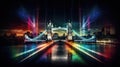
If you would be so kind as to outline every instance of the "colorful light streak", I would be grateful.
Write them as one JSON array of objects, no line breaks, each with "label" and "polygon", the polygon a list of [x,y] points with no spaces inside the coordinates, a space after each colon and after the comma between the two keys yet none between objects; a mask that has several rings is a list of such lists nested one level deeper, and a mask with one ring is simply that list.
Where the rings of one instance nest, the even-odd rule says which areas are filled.
[{"label": "colorful light streak", "polygon": [[39,8],[37,8],[36,18],[35,22],[37,23],[35,23],[36,27],[36,36],[39,32],[39,25],[38,27],[39,23],[38,25],[39,19],[38,20],[39,16]]},{"label": "colorful light streak", "polygon": [[89,49],[84,47],[79,44],[75,43],[71,43],[73,44],[77,47],[79,47],[88,51],[96,54],[104,57],[108,57],[107,56],[99,52]]},{"label": "colorful light streak", "polygon": [[45,53],[43,53],[42,57],[41,57],[36,61],[38,62],[42,60],[43,59],[47,59],[46,55],[48,55],[52,53],[52,48],[53,48],[57,45],[55,44],[50,47],[49,48]]},{"label": "colorful light streak", "polygon": [[22,62],[27,59],[31,57],[41,51],[48,47],[55,42],[53,42],[53,41],[49,43],[48,43],[38,50],[34,52],[25,58],[20,61],[21,62]]},{"label": "colorful light streak", "polygon": [[29,31],[31,29],[32,23],[32,19],[31,21],[29,13],[25,10],[26,9],[21,7],[18,12],[18,14],[23,21],[27,22],[28,25],[27,26]]},{"label": "colorful light streak", "polygon": [[86,24],[85,18],[83,16],[82,23],[82,29],[84,29]]},{"label": "colorful light streak", "polygon": [[78,60],[79,61],[83,64],[85,64],[85,62],[80,55],[79,55],[72,49],[66,44],[67,45],[65,45],[67,50],[71,53],[72,53],[72,61],[74,61]]},{"label": "colorful light streak", "polygon": [[84,16],[83,16],[81,29],[82,35],[86,35],[86,31],[87,31],[86,27],[87,27],[89,31],[90,29],[90,24],[96,20],[100,15],[100,9],[99,11],[98,7],[95,6],[91,11],[86,17]]},{"label": "colorful light streak", "polygon": [[29,16],[27,21],[28,25],[28,26],[33,27],[33,22]]},{"label": "colorful light streak", "polygon": [[88,30],[90,30],[90,17],[88,17],[87,22]]},{"label": "colorful light streak", "polygon": [[103,62],[89,53],[81,49],[76,46],[74,46],[76,45],[68,42],[66,42],[66,43],[75,48],[81,52],[85,54],[94,59],[102,63],[103,63]]},{"label": "colorful light streak", "polygon": [[31,52],[39,48],[40,48],[44,47],[47,43],[43,44],[41,45],[40,43],[39,46],[38,46],[35,48],[28,50],[27,51],[16,54],[14,57],[17,57]]},{"label": "colorful light streak", "polygon": [[32,30],[32,31],[34,34],[35,37],[38,33],[38,16],[39,12],[38,14],[38,8],[37,11],[36,20],[34,16],[33,15],[31,20],[31,16],[24,8],[20,8],[18,12],[18,14],[23,21],[27,22],[27,26],[28,30]]}]

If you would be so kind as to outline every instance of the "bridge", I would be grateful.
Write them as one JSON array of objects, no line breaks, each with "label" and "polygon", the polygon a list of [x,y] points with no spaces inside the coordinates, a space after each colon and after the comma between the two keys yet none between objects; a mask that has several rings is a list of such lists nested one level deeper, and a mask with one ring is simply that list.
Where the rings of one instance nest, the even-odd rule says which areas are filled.
[{"label": "bridge", "polygon": [[[23,41],[28,42],[37,42],[41,41],[54,40],[64,40],[73,41],[77,41],[90,42],[95,42],[95,36],[91,36],[90,38],[86,38],[82,36],[80,36],[74,29],[73,31],[72,25],[69,21],[66,25],[68,26],[64,27],[59,27],[61,26],[57,27],[53,27],[53,24],[50,22],[47,26],[47,27],[42,33],[37,36],[33,38],[30,38],[26,33],[25,36],[25,40]],[[66,34],[64,39],[58,39],[60,38],[54,39],[54,38],[53,34],[55,30],[60,30],[58,31],[62,30],[66,31],[67,36]],[[40,38],[46,33],[47,33],[47,36],[43,39]],[[74,33],[77,37],[78,38],[80,39],[75,39],[73,35]]]},{"label": "bridge", "polygon": [[[30,35],[25,34],[25,41],[24,39],[25,44],[27,44],[27,46],[32,46],[29,44],[29,45],[26,43],[29,43],[33,42],[32,45],[34,42],[36,47],[34,47],[32,48],[16,54],[15,55],[14,57],[16,58],[20,58],[20,60],[17,60],[21,63],[28,62],[34,63],[33,62],[37,60],[35,59],[39,60],[41,60],[37,58],[39,57],[42,58],[42,56],[45,56],[48,62],[51,62],[56,64],[57,62],[60,63],[58,62],[62,63],[61,62],[65,63],[70,62],[74,62],[74,58],[76,61],[76,59],[80,61],[79,62],[83,64],[84,62],[85,61],[81,59],[81,56],[86,59],[86,60],[91,62],[92,61],[98,61],[95,63],[103,63],[103,58],[106,59],[107,59],[108,55],[103,53],[98,50],[98,51],[95,50],[95,46],[97,46],[96,49],[98,49],[98,46],[103,46],[101,45],[91,45],[91,42],[96,42],[96,37],[94,35],[88,38],[83,36],[79,36],[81,35],[77,33],[73,28],[71,23],[67,23],[66,26],[67,27],[54,27],[52,23],[49,23],[46,28],[42,33],[37,36],[36,36],[32,38],[28,36]],[[59,38],[61,37],[55,38],[54,37],[54,33],[55,35],[54,31],[57,30],[61,30],[59,31],[64,30],[66,33],[67,34],[63,36],[66,38]],[[39,56],[35,58],[30,61],[33,56],[36,56],[37,55]],[[86,43],[89,43],[90,41],[90,45],[86,45]],[[44,34],[46,34],[45,38],[44,36],[43,38]],[[25,56],[22,58],[20,57]],[[88,57],[83,57],[86,56]],[[87,58],[90,57],[89,59]],[[39,43],[36,43],[37,42]],[[83,44],[85,45],[82,45]],[[91,49],[92,48],[94,49]]]}]

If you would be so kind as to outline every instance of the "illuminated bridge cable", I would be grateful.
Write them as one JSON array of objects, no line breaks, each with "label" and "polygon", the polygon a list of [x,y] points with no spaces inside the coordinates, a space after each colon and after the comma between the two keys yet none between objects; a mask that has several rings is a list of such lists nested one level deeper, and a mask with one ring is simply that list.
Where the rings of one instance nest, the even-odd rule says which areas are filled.
[{"label": "illuminated bridge cable", "polygon": [[25,34],[25,39],[30,40],[32,40],[29,36]]},{"label": "illuminated bridge cable", "polygon": [[86,39],[80,36],[79,35],[77,32],[76,33],[74,29],[73,32],[73,33],[80,37],[82,39]]},{"label": "illuminated bridge cable", "polygon": [[45,29],[45,31],[36,37],[35,38],[31,38],[27,35],[25,35],[25,39],[29,40],[30,41],[34,41],[39,40],[37,39],[42,37],[42,34],[43,36],[46,31]]},{"label": "illuminated bridge cable", "polygon": [[34,38],[33,39],[33,40],[37,40],[38,38],[42,38],[40,37],[45,34],[46,30],[43,32],[43,33]]},{"label": "illuminated bridge cable", "polygon": [[92,36],[91,38],[88,38],[88,39],[81,36],[74,30],[73,31],[74,35],[75,34],[83,40],[81,41],[90,41],[96,38],[94,37],[96,36]]}]

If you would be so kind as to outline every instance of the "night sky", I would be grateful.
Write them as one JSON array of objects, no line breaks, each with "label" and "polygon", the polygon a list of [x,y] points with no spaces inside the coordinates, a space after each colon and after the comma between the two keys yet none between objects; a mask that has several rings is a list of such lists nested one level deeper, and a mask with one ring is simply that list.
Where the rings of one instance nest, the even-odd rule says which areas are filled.
[{"label": "night sky", "polygon": [[37,0],[39,1],[35,0],[22,0],[24,1],[20,0],[4,0],[0,2],[0,9],[1,7],[0,15],[1,19],[0,17],[0,23],[1,29],[10,28],[14,26],[15,27],[26,24],[19,16],[18,13],[19,8],[23,7],[24,8],[28,11],[29,15],[30,13],[31,15],[36,13],[36,8],[39,8],[39,21],[43,23],[45,22],[45,16],[46,18],[47,23],[50,19],[53,23],[58,24],[62,22],[68,22],[66,21],[70,20],[75,23],[79,21],[78,16],[79,15],[78,8],[81,8],[81,15],[89,13],[90,10],[95,6],[96,6],[100,9],[101,13],[101,16],[95,21],[102,24],[104,24],[104,22],[106,22],[113,23],[116,27],[117,28],[119,27],[117,23],[118,23],[117,18],[118,20],[118,12],[119,14],[118,7],[119,7],[116,1],[115,0],[111,1],[110,0],[106,1],[98,0],[91,0],[93,1],[89,0]]}]

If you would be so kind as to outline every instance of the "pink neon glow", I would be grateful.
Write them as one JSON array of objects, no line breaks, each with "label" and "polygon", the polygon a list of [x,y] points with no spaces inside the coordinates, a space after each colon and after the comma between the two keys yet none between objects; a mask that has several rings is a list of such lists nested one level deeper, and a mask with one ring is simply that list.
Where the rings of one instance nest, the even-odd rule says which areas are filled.
[{"label": "pink neon glow", "polygon": [[37,23],[35,23],[36,27],[36,35],[37,35],[39,31],[37,30],[39,30],[38,25],[39,20],[38,22],[39,13],[39,9],[37,8],[36,18],[35,22]]},{"label": "pink neon glow", "polygon": [[27,21],[28,26],[28,30],[31,30],[32,22],[29,16],[28,19],[28,23]]},{"label": "pink neon glow", "polygon": [[87,22],[88,30],[90,30],[90,15],[87,19]]}]

